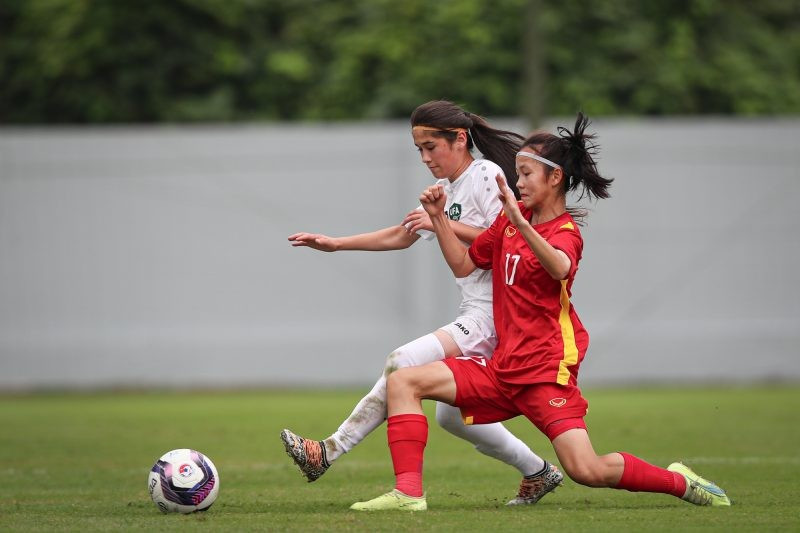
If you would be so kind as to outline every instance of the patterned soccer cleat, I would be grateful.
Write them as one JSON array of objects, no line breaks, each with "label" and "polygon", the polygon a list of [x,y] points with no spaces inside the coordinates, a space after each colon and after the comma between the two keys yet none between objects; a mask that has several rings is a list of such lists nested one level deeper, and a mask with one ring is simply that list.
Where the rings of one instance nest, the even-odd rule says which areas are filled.
[{"label": "patterned soccer cleat", "polygon": [[563,479],[563,475],[558,468],[553,465],[545,462],[545,471],[540,475],[530,478],[523,478],[519,488],[517,496],[505,504],[510,506],[519,505],[535,504],[544,496],[562,484]]},{"label": "patterned soccer cleat", "polygon": [[414,511],[423,511],[427,510],[426,495],[419,497],[411,497],[395,489],[392,491],[365,502],[358,502],[351,505],[350,509],[358,511],[382,511],[391,510]]},{"label": "patterned soccer cleat", "polygon": [[287,429],[281,431],[281,440],[283,441],[287,455],[289,455],[309,482],[313,482],[323,475],[330,466],[330,464],[327,460],[325,447],[323,442],[305,439]]},{"label": "patterned soccer cleat", "polygon": [[668,465],[667,470],[681,474],[686,478],[687,489],[682,499],[696,505],[711,506],[731,506],[730,500],[724,491],[715,484],[699,476],[688,467],[679,462]]}]

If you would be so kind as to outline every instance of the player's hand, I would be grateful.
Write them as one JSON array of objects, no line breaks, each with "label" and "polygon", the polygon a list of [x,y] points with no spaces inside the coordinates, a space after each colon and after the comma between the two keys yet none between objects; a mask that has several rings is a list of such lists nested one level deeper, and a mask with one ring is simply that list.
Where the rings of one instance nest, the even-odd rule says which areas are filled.
[{"label": "player's hand", "polygon": [[333,252],[339,249],[336,242],[337,240],[324,235],[301,232],[289,236],[288,239],[293,247],[307,247],[326,252]]},{"label": "player's hand", "polygon": [[446,194],[442,185],[436,185],[428,186],[421,194],[419,199],[424,209],[428,215],[433,216],[443,213],[446,203]]},{"label": "player's hand", "polygon": [[526,222],[526,221],[521,212],[517,201],[513,193],[508,186],[504,177],[499,173],[496,177],[496,181],[500,192],[498,196],[503,205],[503,209],[510,222],[516,226],[518,226]]},{"label": "player's hand", "polygon": [[413,234],[420,230],[424,230],[433,231],[433,226],[428,213],[420,209],[415,209],[407,214],[401,223],[407,229],[408,233]]}]

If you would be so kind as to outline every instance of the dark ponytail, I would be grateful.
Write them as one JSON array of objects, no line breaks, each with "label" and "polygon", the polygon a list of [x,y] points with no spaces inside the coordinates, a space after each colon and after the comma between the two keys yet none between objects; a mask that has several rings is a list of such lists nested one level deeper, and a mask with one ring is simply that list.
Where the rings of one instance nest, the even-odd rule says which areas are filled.
[{"label": "dark ponytail", "polygon": [[438,100],[425,103],[415,109],[411,116],[411,126],[430,126],[441,130],[433,133],[434,136],[447,138],[450,142],[455,140],[458,133],[447,128],[462,128],[468,131],[467,147],[470,151],[474,146],[482,153],[484,158],[493,162],[501,168],[512,191],[518,200],[520,195],[516,187],[517,177],[515,161],[516,154],[522,145],[523,137],[513,132],[493,128],[483,117],[468,112],[450,101]]},{"label": "dark ponytail", "polygon": [[[579,111],[572,131],[564,127],[557,127],[558,136],[545,132],[538,132],[533,134],[524,141],[523,146],[532,148],[539,155],[560,165],[564,174],[564,193],[578,191],[578,201],[585,196],[590,199],[604,199],[610,196],[609,189],[614,178],[606,178],[600,175],[597,169],[595,158],[599,152],[599,148],[595,141],[596,135],[585,132],[590,122],[587,116]],[[581,219],[586,216],[586,211],[582,209],[569,208],[570,213]]]},{"label": "dark ponytail", "polygon": [[559,136],[566,145],[566,151],[563,166],[566,173],[570,178],[566,188],[567,191],[574,191],[581,188],[579,199],[585,195],[590,199],[602,199],[610,197],[608,190],[614,178],[604,178],[599,174],[594,157],[600,152],[595,140],[597,135],[585,133],[590,121],[584,114],[579,112],[572,132],[562,126],[557,129]]}]

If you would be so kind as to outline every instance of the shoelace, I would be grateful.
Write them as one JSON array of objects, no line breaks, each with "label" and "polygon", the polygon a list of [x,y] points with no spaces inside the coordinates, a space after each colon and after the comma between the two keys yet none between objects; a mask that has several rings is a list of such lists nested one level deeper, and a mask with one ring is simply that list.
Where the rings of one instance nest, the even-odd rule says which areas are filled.
[{"label": "shoelace", "polygon": [[705,488],[700,484],[696,482],[692,481],[690,484],[690,501],[698,504],[707,505],[711,502],[712,498]]},{"label": "shoelace", "polygon": [[309,440],[305,440],[303,444],[305,449],[306,457],[306,462],[314,466],[318,466],[322,464],[322,451],[320,442]]},{"label": "shoelace", "polygon": [[527,499],[537,494],[544,486],[544,475],[531,479],[522,479],[518,493],[518,497]]}]

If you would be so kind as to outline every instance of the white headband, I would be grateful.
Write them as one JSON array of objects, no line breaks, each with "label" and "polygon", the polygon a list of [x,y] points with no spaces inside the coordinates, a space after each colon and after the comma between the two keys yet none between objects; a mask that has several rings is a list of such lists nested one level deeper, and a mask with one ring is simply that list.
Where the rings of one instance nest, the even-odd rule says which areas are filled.
[{"label": "white headband", "polygon": [[530,158],[534,159],[554,168],[562,168],[561,166],[545,158],[531,152],[525,151],[519,151],[516,155],[517,157],[521,156]]}]

